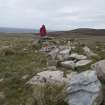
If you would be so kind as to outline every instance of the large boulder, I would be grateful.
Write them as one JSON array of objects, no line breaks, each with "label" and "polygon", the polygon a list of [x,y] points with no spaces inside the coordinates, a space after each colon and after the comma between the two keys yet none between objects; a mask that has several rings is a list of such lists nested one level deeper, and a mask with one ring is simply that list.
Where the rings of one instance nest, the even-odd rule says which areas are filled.
[{"label": "large boulder", "polygon": [[65,79],[63,76],[64,76],[64,72],[60,71],[53,71],[47,70],[49,71],[45,71],[38,73],[37,74],[37,75],[33,77],[33,78],[28,81],[28,83],[34,85],[41,84],[45,84],[46,82],[49,83],[53,83],[60,84],[64,83]]},{"label": "large boulder", "polygon": [[100,105],[102,102],[103,98],[102,91],[102,87],[100,82],[97,78],[96,72],[94,71],[87,71],[83,72],[79,74],[72,75],[72,79],[71,77],[69,81],[68,82],[67,91],[68,97],[67,95],[68,103],[70,105]]},{"label": "large boulder", "polygon": [[96,70],[97,75],[100,80],[105,81],[105,60],[102,60],[96,63],[91,66],[93,70]]}]

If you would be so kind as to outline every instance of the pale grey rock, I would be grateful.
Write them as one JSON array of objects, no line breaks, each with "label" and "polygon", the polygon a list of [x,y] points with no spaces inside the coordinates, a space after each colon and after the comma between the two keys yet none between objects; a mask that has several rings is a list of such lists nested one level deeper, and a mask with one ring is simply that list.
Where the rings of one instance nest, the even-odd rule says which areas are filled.
[{"label": "pale grey rock", "polygon": [[5,97],[4,92],[0,92],[0,99],[4,99]]},{"label": "pale grey rock", "polygon": [[77,62],[75,66],[77,67],[84,66],[92,62],[92,60],[81,60]]},{"label": "pale grey rock", "polygon": [[57,66],[51,66],[47,67],[47,70],[55,70],[55,72],[57,68],[55,67]]},{"label": "pale grey rock", "polygon": [[40,50],[40,52],[47,52],[51,51],[49,47],[47,45],[46,47],[42,47]]},{"label": "pale grey rock", "polygon": [[75,67],[75,63],[72,61],[63,61],[65,62],[61,62],[61,66],[66,67],[64,68],[69,68],[74,69]]},{"label": "pale grey rock", "polygon": [[70,55],[70,57],[75,58],[79,60],[82,60],[87,59],[87,56],[76,54],[78,53],[74,53]]},{"label": "pale grey rock", "polygon": [[4,78],[0,78],[0,82],[3,82],[4,80]]},{"label": "pale grey rock", "polygon": [[61,46],[60,44],[59,49],[61,50],[63,50],[67,47],[62,45],[63,46]]},{"label": "pale grey rock", "polygon": [[89,47],[85,46],[84,48],[83,46],[84,53],[88,56],[86,57],[97,56],[97,54],[96,54],[92,51],[91,51]]},{"label": "pale grey rock", "polygon": [[103,99],[102,88],[100,81],[97,78],[97,76],[95,71],[86,71],[84,72],[83,72],[79,74],[72,76],[72,77],[68,82],[67,91],[68,97],[67,95],[68,103],[70,105],[99,105],[101,104]]},{"label": "pale grey rock", "polygon": [[27,74],[23,76],[22,75],[22,80],[24,80],[28,78],[30,76]]},{"label": "pale grey rock", "polygon": [[60,51],[59,50],[59,54],[58,52],[56,59],[57,57],[57,60],[63,61],[68,59],[69,58],[71,49],[70,49],[66,48],[68,49],[64,49]]},{"label": "pale grey rock", "polygon": [[61,51],[60,50],[59,54],[63,55],[67,55],[65,54],[69,55],[69,54],[71,50],[72,49],[65,49]]},{"label": "pale grey rock", "polygon": [[59,50],[60,49],[56,48],[52,50],[51,49],[51,53],[50,51],[48,55],[49,55],[53,58],[51,59],[55,59],[59,51]]},{"label": "pale grey rock", "polygon": [[60,71],[53,71],[47,70],[49,71],[45,71],[38,73],[37,74],[37,75],[33,77],[33,78],[28,81],[29,84],[35,85],[36,83],[36,85],[39,84],[43,84],[47,82],[52,83],[60,84],[65,82],[65,78],[62,76],[64,76],[64,72]]},{"label": "pale grey rock", "polygon": [[91,68],[96,71],[97,75],[100,80],[105,81],[105,60],[100,60],[102,61],[99,61],[92,65]]}]

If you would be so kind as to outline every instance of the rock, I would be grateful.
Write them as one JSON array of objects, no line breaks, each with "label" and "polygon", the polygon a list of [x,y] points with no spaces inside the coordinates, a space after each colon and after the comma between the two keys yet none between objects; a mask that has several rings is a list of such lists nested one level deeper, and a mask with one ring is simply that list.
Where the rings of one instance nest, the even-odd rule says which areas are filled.
[{"label": "rock", "polygon": [[56,66],[51,66],[47,67],[47,70],[55,70],[56,72]]},{"label": "rock", "polygon": [[27,74],[23,76],[22,75],[22,80],[24,80],[28,78],[30,76]]},{"label": "rock", "polygon": [[61,62],[61,66],[68,68],[74,69],[75,67],[75,63],[72,61],[63,61],[65,62]]},{"label": "rock", "polygon": [[72,49],[65,49],[61,51],[60,50],[59,54],[63,55],[67,55],[65,54],[69,55],[69,54],[71,50]]},{"label": "rock", "polygon": [[92,60],[81,60],[76,63],[76,67],[83,66],[84,66],[92,62]]},{"label": "rock", "polygon": [[58,53],[56,59],[57,57],[57,60],[63,61],[68,59],[69,58],[71,49],[66,49],[62,50]]},{"label": "rock", "polygon": [[71,41],[68,41],[67,44],[68,48],[71,48]]},{"label": "rock", "polygon": [[72,77],[68,82],[67,88],[67,92],[68,96],[67,95],[68,103],[70,105],[100,105],[102,102],[103,98],[102,91],[102,87],[100,82],[97,78],[96,72],[94,71],[86,71],[84,72],[83,72],[79,74],[72,76]]},{"label": "rock", "polygon": [[4,92],[0,92],[0,99],[4,99],[5,97]]},{"label": "rock", "polygon": [[0,78],[0,82],[3,82],[4,80],[4,78]]},{"label": "rock", "polygon": [[37,75],[32,78],[32,79],[28,81],[28,83],[33,85],[38,84],[42,84],[47,82],[52,83],[58,83],[56,84],[64,83],[65,79],[63,76],[64,76],[64,73],[61,71],[42,71],[44,72],[37,73]]},{"label": "rock", "polygon": [[94,70],[96,70],[97,75],[100,80],[105,81],[105,60],[102,60],[92,65],[91,68]]},{"label": "rock", "polygon": [[66,75],[67,79],[68,80],[69,80],[75,75],[77,75],[77,72],[71,72],[71,73]]},{"label": "rock", "polygon": [[76,47],[74,46],[72,46],[71,49],[76,49]]},{"label": "rock", "polygon": [[90,49],[90,47],[89,49],[86,45],[83,49],[85,54],[89,57],[93,56],[97,56],[97,54],[93,53]]},{"label": "rock", "polygon": [[49,52],[48,56],[49,55],[53,58],[51,59],[55,59],[57,55],[57,53],[60,51],[58,50],[60,49],[56,48],[54,49],[50,52]]},{"label": "rock", "polygon": [[48,46],[44,47],[43,46],[40,50],[40,52],[49,52],[50,50]]},{"label": "rock", "polygon": [[70,57],[75,58],[79,60],[82,60],[87,59],[87,56],[76,54],[78,53],[74,53],[70,55]]},{"label": "rock", "polygon": [[61,46],[60,44],[59,49],[61,50],[63,50],[67,47],[65,46]]},{"label": "rock", "polygon": [[[56,57],[56,60],[62,61],[66,60],[65,59],[63,55],[59,55],[59,53]],[[66,59],[68,57],[67,55]]]}]

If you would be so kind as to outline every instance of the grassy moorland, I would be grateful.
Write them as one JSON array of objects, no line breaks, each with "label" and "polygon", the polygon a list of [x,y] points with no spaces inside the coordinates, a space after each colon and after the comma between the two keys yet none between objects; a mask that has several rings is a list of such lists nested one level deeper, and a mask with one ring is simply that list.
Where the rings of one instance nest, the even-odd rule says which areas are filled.
[{"label": "grassy moorland", "polygon": [[[66,105],[68,104],[63,101],[64,93],[61,91],[63,90],[63,86],[61,87],[56,86],[52,86],[48,84],[42,89],[41,87],[35,87],[29,86],[29,85],[25,83],[37,73],[44,70],[42,68],[46,67],[48,65],[49,59],[46,55],[40,52],[37,52],[37,49],[41,46],[36,44],[33,45],[33,42],[37,42],[35,41],[37,40],[32,37],[26,36],[28,37],[23,36],[21,37],[9,36],[3,37],[5,36],[0,36],[0,105]],[[99,42],[95,40],[93,44],[93,40],[92,43],[92,45],[88,44],[87,44],[93,51],[99,55],[99,57],[97,58],[93,58],[94,63],[99,60],[104,59],[105,59],[105,42]],[[77,46],[74,52],[78,52],[78,53],[82,54],[81,45],[79,46]],[[82,68],[78,68],[77,71],[85,70],[89,69],[90,65],[88,65]],[[36,88],[36,95],[35,93],[33,97],[33,88]],[[40,96],[44,94],[44,98]],[[80,37],[79,41],[82,42]],[[87,43],[90,41],[88,38]],[[38,94],[42,94],[39,96],[38,98]],[[42,102],[38,102],[42,100],[44,101]],[[59,96],[63,96],[61,97],[59,99]],[[57,39],[57,40],[61,40],[62,38],[61,39]],[[85,43],[86,41],[86,37],[85,39]],[[84,42],[84,41],[82,38],[83,42]]]},{"label": "grassy moorland", "polygon": [[[5,94],[5,98],[1,99],[0,100],[0,105],[16,105],[25,104],[25,101],[31,97],[31,93],[32,91],[29,86],[25,85],[26,81],[38,72],[40,72],[42,67],[46,67],[46,63],[47,61],[46,56],[40,53],[35,52],[35,50],[32,45],[33,39],[28,37],[20,37],[22,38],[14,37],[0,37],[0,81],[0,92],[4,92],[2,93]],[[27,78],[24,77],[26,76]]]}]

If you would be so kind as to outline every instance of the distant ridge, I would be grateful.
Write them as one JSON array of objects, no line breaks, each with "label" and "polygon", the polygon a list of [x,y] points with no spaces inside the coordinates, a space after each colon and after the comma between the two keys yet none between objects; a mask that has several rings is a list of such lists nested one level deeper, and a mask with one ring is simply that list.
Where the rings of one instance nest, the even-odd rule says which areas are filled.
[{"label": "distant ridge", "polygon": [[51,35],[56,36],[61,35],[59,36],[64,36],[77,35],[77,36],[82,35],[90,35],[101,36],[105,36],[105,29],[99,29],[85,28],[79,28],[77,29],[65,31],[58,31],[50,33]]},{"label": "distant ridge", "polygon": [[80,28],[73,30],[70,32],[77,33],[78,33],[86,35],[105,35],[105,29],[98,29],[86,28]]},{"label": "distant ridge", "polygon": [[30,29],[18,28],[8,28],[0,27],[0,33],[38,33],[39,30],[35,29]]}]

